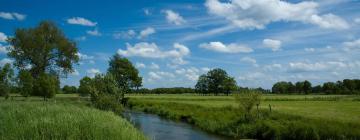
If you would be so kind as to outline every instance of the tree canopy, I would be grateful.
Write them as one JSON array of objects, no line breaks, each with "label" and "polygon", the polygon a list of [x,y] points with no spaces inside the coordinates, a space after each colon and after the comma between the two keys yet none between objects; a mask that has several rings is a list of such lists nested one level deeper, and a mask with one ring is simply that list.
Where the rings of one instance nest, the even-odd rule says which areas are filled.
[{"label": "tree canopy", "polygon": [[198,81],[195,86],[195,88],[197,92],[206,93],[213,93],[217,94],[220,93],[224,93],[229,94],[231,90],[234,90],[237,86],[236,87],[236,82],[234,78],[229,76],[228,75],[226,71],[219,68],[215,68],[217,69],[210,70],[206,75],[204,74],[199,77]]},{"label": "tree canopy", "polygon": [[64,33],[53,23],[48,21],[42,21],[37,27],[33,28],[20,28],[15,31],[15,35],[7,40],[12,47],[8,53],[9,57],[14,59],[14,66],[21,70],[25,69],[29,69],[33,77],[36,78],[43,73],[55,73],[56,75],[63,74],[67,74],[73,72],[73,68],[72,64],[78,62],[79,58],[77,54],[78,50],[74,42],[65,37]]}]

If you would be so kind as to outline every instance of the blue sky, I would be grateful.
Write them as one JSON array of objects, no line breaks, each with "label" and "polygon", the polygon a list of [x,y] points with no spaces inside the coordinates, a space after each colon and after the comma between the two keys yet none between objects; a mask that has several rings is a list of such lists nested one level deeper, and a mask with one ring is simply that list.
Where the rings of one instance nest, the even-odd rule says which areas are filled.
[{"label": "blue sky", "polygon": [[68,38],[76,41],[79,49],[80,63],[75,66],[76,71],[67,77],[62,79],[62,84],[77,85],[83,76],[92,76],[96,73],[105,72],[108,66],[108,58],[117,53],[130,59],[139,70],[143,80],[143,85],[148,88],[181,86],[193,88],[198,76],[214,68],[220,68],[224,69],[237,80],[238,85],[242,86],[271,88],[272,84],[278,81],[294,81],[310,80],[314,85],[329,81],[360,78],[360,0],[321,0],[309,1],[291,0],[287,1],[273,0],[234,0],[226,1],[212,0],[196,1],[174,0],[170,1],[159,0],[119,1],[112,0],[94,1],[72,1],[68,0],[56,1],[37,0],[33,1],[21,0],[0,0],[0,65],[13,61],[7,57],[5,48],[10,46],[4,41],[7,37],[12,36],[16,28],[25,27],[33,27],[43,20],[50,20],[56,23],[64,32]]}]

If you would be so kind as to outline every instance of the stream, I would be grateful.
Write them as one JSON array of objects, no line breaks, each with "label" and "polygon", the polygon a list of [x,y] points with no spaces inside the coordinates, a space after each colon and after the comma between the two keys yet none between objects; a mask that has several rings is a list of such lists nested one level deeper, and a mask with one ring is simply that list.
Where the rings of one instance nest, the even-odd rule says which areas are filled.
[{"label": "stream", "polygon": [[129,110],[124,112],[124,114],[125,118],[129,120],[134,126],[143,132],[146,136],[152,140],[229,140],[229,138],[220,136],[218,135],[208,133],[204,131],[189,124],[182,122],[178,122],[166,119],[164,119],[156,115],[130,111]]}]

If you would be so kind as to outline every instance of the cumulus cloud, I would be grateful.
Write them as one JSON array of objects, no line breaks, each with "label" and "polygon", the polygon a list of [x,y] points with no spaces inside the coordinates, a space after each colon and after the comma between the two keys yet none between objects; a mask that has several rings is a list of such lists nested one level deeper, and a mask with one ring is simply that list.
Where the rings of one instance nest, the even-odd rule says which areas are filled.
[{"label": "cumulus cloud", "polygon": [[304,50],[307,52],[314,52],[316,50],[313,48],[305,48]]},{"label": "cumulus cloud", "polygon": [[360,39],[355,40],[346,42],[343,43],[344,49],[346,51],[350,51],[354,49],[360,49]]},{"label": "cumulus cloud", "polygon": [[8,12],[0,12],[0,18],[6,19],[9,20],[18,20],[20,21],[25,19],[26,17],[26,15],[17,13],[15,12],[10,13]]},{"label": "cumulus cloud", "polygon": [[128,57],[135,56],[149,58],[172,58],[173,60],[172,59],[173,62],[178,61],[184,61],[183,58],[183,57],[188,55],[190,54],[190,50],[185,46],[181,44],[177,43],[174,43],[173,46],[174,49],[172,50],[164,51],[160,50],[158,46],[154,43],[140,42],[142,43],[138,43],[133,46],[128,43],[125,45],[127,45],[127,49],[125,50],[120,49],[116,52],[120,55]]},{"label": "cumulus cloud", "polygon": [[345,29],[350,28],[347,22],[341,18],[337,16],[330,13],[323,15],[319,15],[318,10],[318,3],[311,1],[305,1],[297,3],[291,3],[286,1],[278,0],[233,0],[230,2],[222,2],[218,0],[207,0],[205,4],[208,10],[208,12],[214,15],[225,18],[233,24],[243,29],[262,29],[266,27],[266,25],[272,22],[285,21],[302,22],[316,25],[322,28]]},{"label": "cumulus cloud", "polygon": [[75,68],[74,70],[71,74],[70,72],[70,75],[75,76],[79,76],[80,74]]},{"label": "cumulus cloud", "polygon": [[272,51],[277,51],[281,49],[281,44],[283,43],[279,40],[269,39],[264,39],[263,42],[264,47],[270,48]]},{"label": "cumulus cloud", "polygon": [[245,57],[241,58],[241,61],[244,62],[249,63],[256,67],[258,66],[257,62],[254,58],[248,57]]},{"label": "cumulus cloud", "polygon": [[164,78],[174,78],[175,76],[173,73],[161,71],[158,71],[154,72],[152,71],[148,73],[149,79],[147,80],[151,81],[160,80]]},{"label": "cumulus cloud", "polygon": [[262,68],[266,71],[269,71],[280,70],[284,67],[280,64],[275,63],[275,64],[266,65]]},{"label": "cumulus cloud", "polygon": [[8,53],[8,48],[11,46],[2,46],[0,43],[0,54],[4,54]]},{"label": "cumulus cloud", "polygon": [[152,62],[150,66],[150,69],[160,69],[160,66],[155,63]]},{"label": "cumulus cloud", "polygon": [[75,17],[67,19],[67,23],[69,24],[73,24],[85,26],[96,26],[97,24],[98,23],[89,20],[82,17]]},{"label": "cumulus cloud", "polygon": [[165,10],[164,13],[165,11],[167,21],[170,23],[177,25],[181,25],[185,23],[186,23],[186,22],[181,15],[171,10]]},{"label": "cumulus cloud", "polygon": [[10,64],[14,63],[12,62],[14,61],[8,58],[2,58],[4,59],[0,60],[0,66],[3,66],[8,63]]},{"label": "cumulus cloud", "polygon": [[137,34],[134,30],[127,30],[129,31],[118,32],[113,34],[113,37],[116,39],[130,39],[134,38]]},{"label": "cumulus cloud", "polygon": [[93,77],[97,74],[100,74],[101,73],[99,69],[92,68],[90,69],[89,69],[86,71],[89,77]]},{"label": "cumulus cloud", "polygon": [[80,41],[85,41],[87,39],[86,36],[81,36],[76,38],[75,39],[75,40]]},{"label": "cumulus cloud", "polygon": [[226,53],[248,53],[253,52],[253,49],[248,47],[247,46],[233,43],[227,45],[222,43],[223,42],[211,42],[209,43],[203,43],[198,46],[201,48],[202,48],[210,50],[217,52]]},{"label": "cumulus cloud", "polygon": [[150,27],[147,27],[147,28],[141,31],[140,32],[138,38],[141,39],[148,37],[150,35],[155,33],[156,32],[154,28]]},{"label": "cumulus cloud", "polygon": [[80,60],[90,60],[95,58],[93,56],[89,56],[85,54],[83,54],[79,52],[77,54]]},{"label": "cumulus cloud", "polygon": [[208,70],[206,69],[202,70],[204,71],[198,70],[200,69],[193,67],[189,67],[191,68],[184,68],[175,70],[175,73],[182,76],[185,76],[186,79],[192,81],[196,81],[201,73],[201,72],[205,72],[204,70]]},{"label": "cumulus cloud", "polygon": [[136,62],[135,67],[138,68],[146,68],[146,65],[144,63]]},{"label": "cumulus cloud", "polygon": [[340,69],[344,69],[352,67],[358,63],[352,64],[354,63],[347,63],[340,61],[328,61],[326,62],[317,62],[313,63],[303,62],[290,62],[289,65],[288,72],[308,72],[325,71],[336,70]]},{"label": "cumulus cloud", "polygon": [[7,38],[7,37],[4,33],[0,32],[0,42],[6,42]]},{"label": "cumulus cloud", "polygon": [[88,34],[94,36],[101,36],[102,35],[98,30],[97,28],[93,30],[89,30],[85,32]]},{"label": "cumulus cloud", "polygon": [[355,23],[360,24],[360,18],[355,18],[354,21]]}]

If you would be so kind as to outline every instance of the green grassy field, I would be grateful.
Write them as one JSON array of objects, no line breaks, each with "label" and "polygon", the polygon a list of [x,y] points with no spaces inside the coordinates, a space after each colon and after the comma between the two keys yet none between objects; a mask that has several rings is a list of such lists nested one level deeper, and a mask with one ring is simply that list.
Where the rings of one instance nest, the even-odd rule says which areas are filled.
[{"label": "green grassy field", "polygon": [[[266,116],[262,120],[248,123],[242,121],[241,116],[238,112],[238,105],[232,96],[201,96],[190,94],[182,95],[128,95],[130,98],[130,106],[134,109],[157,114],[175,120],[184,120],[208,131],[225,135],[241,138],[269,138],[292,139],[309,139],[307,138],[315,139],[319,138],[324,139],[344,139],[343,136],[348,136],[345,138],[359,138],[360,134],[360,105],[359,96],[349,95],[263,95],[260,107],[261,111],[260,116]],[[272,113],[269,113],[269,103],[272,107]]]},{"label": "green grassy field", "polygon": [[[0,139],[8,140],[17,139],[97,139],[101,140],[106,139],[122,139],[141,140],[146,139],[145,136],[124,119],[118,115],[117,115],[112,112],[101,111],[87,106],[85,102],[79,102],[75,100],[66,101],[58,99],[56,103],[53,100],[44,102],[35,100],[42,100],[36,97],[32,97],[24,101],[17,101],[24,99],[19,98],[12,100],[8,100],[0,99]],[[74,95],[65,95],[68,96],[74,97]]]}]

